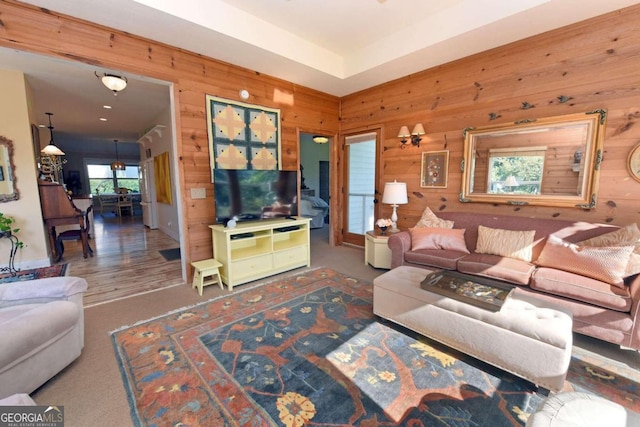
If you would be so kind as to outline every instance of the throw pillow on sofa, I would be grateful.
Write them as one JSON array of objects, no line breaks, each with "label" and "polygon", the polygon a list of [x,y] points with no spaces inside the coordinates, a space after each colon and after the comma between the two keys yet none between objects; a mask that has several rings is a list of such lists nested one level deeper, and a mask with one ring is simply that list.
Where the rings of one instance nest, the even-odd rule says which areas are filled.
[{"label": "throw pillow on sofa", "polygon": [[598,236],[578,243],[581,246],[594,246],[598,247],[609,246],[635,246],[630,258],[625,270],[625,278],[640,273],[640,230],[636,224],[632,223],[615,231]]},{"label": "throw pillow on sofa", "polygon": [[411,250],[429,249],[437,249],[452,250],[469,254],[464,237],[465,229],[455,229],[437,228],[425,227],[423,228],[411,228],[410,230],[412,247]]},{"label": "throw pillow on sofa", "polygon": [[433,228],[441,228],[452,229],[454,226],[454,222],[449,220],[445,220],[438,217],[431,211],[429,207],[426,207],[424,211],[420,220],[416,223],[415,227],[418,228],[428,227]]},{"label": "throw pillow on sofa", "polygon": [[479,225],[478,228],[478,237],[475,252],[479,253],[497,255],[505,257],[513,258],[528,262],[532,262],[532,250],[535,233],[535,230],[527,231],[515,231],[511,230],[495,229]]},{"label": "throw pillow on sofa", "polygon": [[626,267],[634,247],[630,246],[605,247],[583,246],[567,242],[555,236],[550,235],[536,263],[540,266],[554,268],[590,277],[621,288],[625,286],[623,281]]}]

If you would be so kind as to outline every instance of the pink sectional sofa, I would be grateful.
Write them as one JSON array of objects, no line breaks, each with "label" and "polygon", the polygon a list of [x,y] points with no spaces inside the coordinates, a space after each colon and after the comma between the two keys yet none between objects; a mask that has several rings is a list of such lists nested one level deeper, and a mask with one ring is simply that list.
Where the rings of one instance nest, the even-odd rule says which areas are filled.
[{"label": "pink sectional sofa", "polygon": [[[583,275],[557,268],[542,267],[536,263],[550,235],[555,236],[566,242],[576,243],[617,230],[617,226],[602,224],[551,219],[538,219],[500,215],[454,212],[439,212],[438,218],[454,221],[454,229],[464,229],[464,238],[468,252],[449,249],[412,249],[412,235],[408,230],[391,235],[388,242],[392,255],[391,269],[404,265],[426,268],[442,268],[501,280],[514,284],[524,291],[553,302],[569,310],[573,316],[573,331],[590,336],[628,348],[640,349],[640,327],[637,321],[640,311],[640,274],[630,276],[617,286]],[[492,229],[513,230],[535,230],[530,262],[503,256],[475,252],[478,241],[478,229],[481,225]]]}]

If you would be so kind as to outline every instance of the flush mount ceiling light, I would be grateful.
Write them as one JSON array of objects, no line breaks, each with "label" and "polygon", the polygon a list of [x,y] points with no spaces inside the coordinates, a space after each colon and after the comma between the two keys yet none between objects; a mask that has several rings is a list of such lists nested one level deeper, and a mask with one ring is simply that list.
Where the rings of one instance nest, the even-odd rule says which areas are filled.
[{"label": "flush mount ceiling light", "polygon": [[328,142],[329,140],[329,138],[325,136],[317,135],[316,135],[312,137],[312,139],[313,141],[318,144],[324,144]]},{"label": "flush mount ceiling light", "polygon": [[119,92],[125,89],[128,81],[125,77],[104,73],[101,77],[96,71],[95,73],[96,77],[100,79],[104,85],[116,95]]},{"label": "flush mount ceiling light", "polygon": [[56,146],[54,141],[53,134],[53,130],[54,128],[51,123],[51,117],[54,113],[47,112],[48,118],[49,124],[47,127],[50,132],[50,141],[48,145],[41,150],[41,153],[46,155],[53,156],[62,156],[66,154]]},{"label": "flush mount ceiling light", "polygon": [[114,140],[116,153],[116,161],[112,162],[110,165],[111,170],[114,171],[121,170],[125,170],[126,166],[124,162],[120,161],[119,160],[117,144],[118,140]]}]

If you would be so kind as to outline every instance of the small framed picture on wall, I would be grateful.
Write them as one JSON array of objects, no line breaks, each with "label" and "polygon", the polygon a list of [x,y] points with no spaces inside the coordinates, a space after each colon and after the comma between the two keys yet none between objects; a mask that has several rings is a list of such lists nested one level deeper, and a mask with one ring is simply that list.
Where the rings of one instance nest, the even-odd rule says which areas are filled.
[{"label": "small framed picture on wall", "polygon": [[424,188],[447,188],[447,187],[449,152],[447,149],[442,151],[437,151],[423,152],[422,155],[420,186]]}]

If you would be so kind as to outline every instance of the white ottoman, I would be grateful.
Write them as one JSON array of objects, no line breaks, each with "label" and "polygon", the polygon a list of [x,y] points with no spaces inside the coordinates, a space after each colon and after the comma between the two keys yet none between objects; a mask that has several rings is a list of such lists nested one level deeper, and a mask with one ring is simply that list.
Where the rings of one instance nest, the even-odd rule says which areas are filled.
[{"label": "white ottoman", "polygon": [[562,308],[524,293],[513,292],[504,303],[499,311],[494,312],[421,289],[420,284],[431,270],[405,266],[401,266],[383,274],[374,279],[373,309],[375,314],[523,378],[543,388],[554,391],[562,391],[571,357],[572,341],[572,315]]},{"label": "white ottoman", "polygon": [[633,425],[628,422],[627,411],[620,405],[597,396],[580,392],[566,392],[548,397],[529,418],[526,425],[528,427],[624,427]]}]

